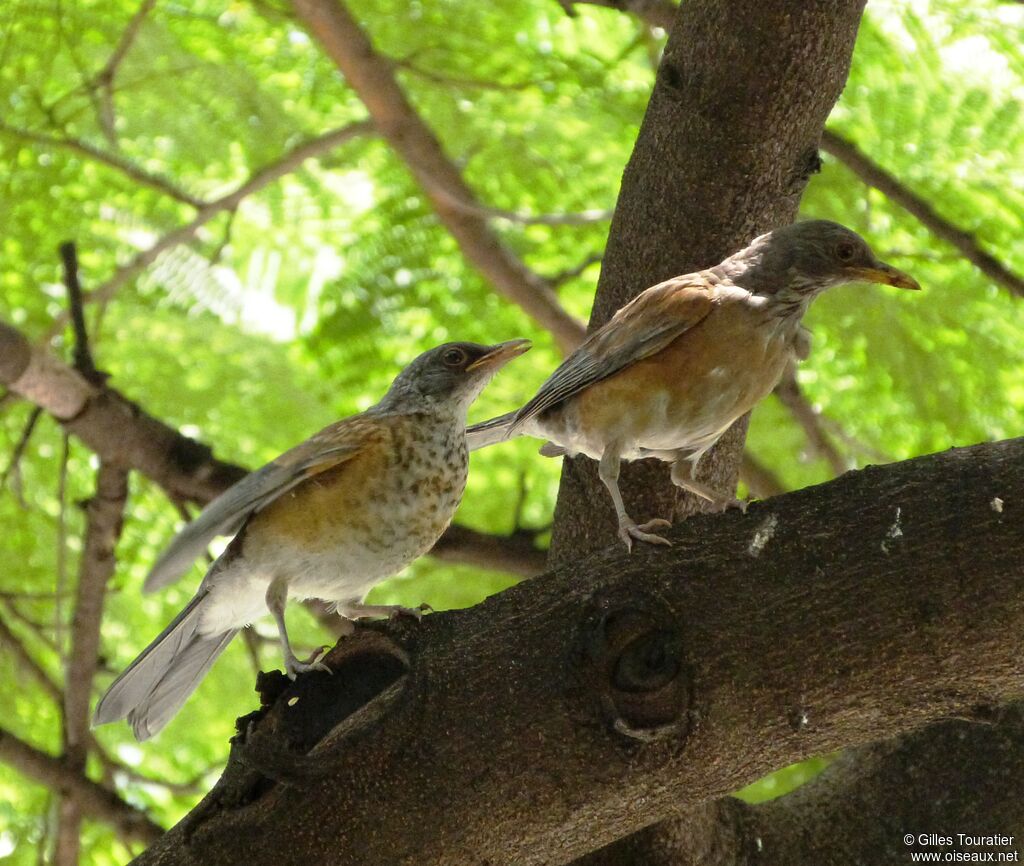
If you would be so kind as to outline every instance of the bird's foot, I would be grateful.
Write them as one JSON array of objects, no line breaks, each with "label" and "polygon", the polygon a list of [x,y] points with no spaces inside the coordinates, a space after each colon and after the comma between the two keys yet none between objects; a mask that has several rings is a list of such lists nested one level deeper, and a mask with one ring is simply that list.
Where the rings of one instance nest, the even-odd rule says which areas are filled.
[{"label": "bird's foot", "polygon": [[428,603],[422,603],[415,607],[393,606],[389,615],[389,620],[394,620],[403,617],[410,617],[416,619],[417,621],[421,620],[425,612],[434,612],[434,610]]},{"label": "bird's foot", "polygon": [[322,671],[333,675],[333,670],[320,659],[329,650],[329,646],[322,646],[315,650],[306,660],[300,660],[291,653],[286,654],[284,661],[286,674],[293,682],[299,674],[315,671]]},{"label": "bird's foot", "polygon": [[338,613],[344,618],[350,620],[375,617],[385,617],[392,619],[404,616],[412,617],[419,620],[425,611],[433,611],[432,607],[425,603],[415,607],[407,607],[399,605],[372,605],[352,603],[338,606]]},{"label": "bird's foot", "polygon": [[620,521],[618,533],[630,552],[631,552],[634,539],[652,544],[671,546],[671,542],[659,535],[651,533],[649,530],[657,528],[668,528],[672,525],[670,521],[663,519],[654,519],[638,525],[628,517]]},{"label": "bird's foot", "polygon": [[750,500],[727,497],[723,497],[711,500],[709,510],[716,513],[725,512],[732,508],[738,509],[745,514],[750,504]]}]

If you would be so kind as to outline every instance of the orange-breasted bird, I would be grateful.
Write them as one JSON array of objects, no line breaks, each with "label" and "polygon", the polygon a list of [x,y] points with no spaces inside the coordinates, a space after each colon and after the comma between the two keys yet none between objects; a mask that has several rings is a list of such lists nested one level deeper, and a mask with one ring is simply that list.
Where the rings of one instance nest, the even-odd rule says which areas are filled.
[{"label": "orange-breasted bird", "polygon": [[216,535],[235,535],[232,542],[210,568],[192,601],[112,684],[97,706],[94,725],[127,717],[138,740],[153,736],[173,717],[236,633],[268,609],[276,620],[288,676],[325,667],[316,654],[304,661],[297,659],[289,642],[284,615],[286,599],[315,597],[332,602],[345,620],[419,610],[362,604],[369,589],[428,551],[447,528],[461,499],[467,476],[466,413],[470,404],[501,366],[530,348],[526,339],[485,346],[472,343],[449,343],[423,353],[401,372],[377,406],[331,425],[225,491],[173,540],[146,580],[145,591],[159,589],[182,575]]},{"label": "orange-breasted bird", "polygon": [[468,434],[471,450],[523,433],[549,440],[540,453],[549,456],[584,454],[599,461],[599,474],[612,499],[622,540],[631,548],[633,539],[668,545],[668,541],[649,530],[671,524],[660,518],[638,526],[625,511],[618,485],[620,461],[653,457],[672,464],[671,479],[676,485],[706,499],[719,509],[740,502],[695,480],[695,469],[701,457],[735,421],[774,389],[788,364],[808,357],[811,335],[800,323],[811,301],[825,289],[847,282],[866,281],[919,290],[915,279],[878,259],[860,235],[834,222],[810,219],[758,236],[745,248],[714,267],[671,279],[644,291],[595,332],[553,372],[532,399],[517,411],[471,427]]}]

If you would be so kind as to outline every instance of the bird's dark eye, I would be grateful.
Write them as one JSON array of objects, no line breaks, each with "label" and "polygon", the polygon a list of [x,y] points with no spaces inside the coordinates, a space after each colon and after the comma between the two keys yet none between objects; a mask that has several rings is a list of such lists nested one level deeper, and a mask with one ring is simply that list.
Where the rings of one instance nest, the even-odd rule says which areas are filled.
[{"label": "bird's dark eye", "polygon": [[459,348],[448,348],[442,355],[442,361],[446,366],[454,368],[461,367],[465,362],[467,358],[466,352]]},{"label": "bird's dark eye", "polygon": [[836,255],[839,260],[843,262],[848,262],[852,260],[857,252],[854,244],[850,242],[840,242],[836,249]]}]

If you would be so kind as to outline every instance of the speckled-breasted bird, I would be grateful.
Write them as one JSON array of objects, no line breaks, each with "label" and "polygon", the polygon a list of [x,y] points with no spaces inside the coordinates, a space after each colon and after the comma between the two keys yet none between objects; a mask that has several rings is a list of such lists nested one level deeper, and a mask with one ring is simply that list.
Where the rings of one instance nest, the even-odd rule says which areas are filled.
[{"label": "speckled-breasted bird", "polygon": [[210,568],[192,601],[113,683],[96,707],[94,725],[127,717],[138,740],[153,736],[173,717],[236,633],[268,609],[277,622],[287,675],[325,667],[316,654],[304,662],[296,658],[289,643],[284,616],[286,597],[323,599],[334,603],[343,619],[420,611],[361,603],[369,589],[428,551],[447,528],[461,499],[467,476],[466,413],[471,403],[501,366],[530,348],[526,339],[486,346],[470,343],[448,343],[421,354],[396,378],[384,398],[370,410],[331,425],[231,487],[214,501],[173,540],[146,580],[145,591],[159,589],[182,575],[216,535],[235,535],[232,542]]},{"label": "speckled-breasted bird", "polygon": [[668,280],[644,291],[585,340],[553,373],[529,402],[516,412],[471,427],[468,432],[471,450],[523,433],[549,440],[540,453],[550,456],[584,454],[599,461],[599,473],[613,500],[621,539],[631,548],[633,539],[668,545],[667,541],[649,530],[671,524],[660,518],[638,526],[625,511],[618,485],[620,461],[652,457],[671,463],[671,480],[678,486],[708,500],[718,509],[740,502],[694,479],[698,460],[733,423],[775,388],[788,364],[808,357],[811,335],[800,323],[811,301],[826,288],[852,281],[868,281],[914,290],[921,288],[912,277],[879,260],[860,236],[835,222],[809,219],[762,235],[717,266]]}]

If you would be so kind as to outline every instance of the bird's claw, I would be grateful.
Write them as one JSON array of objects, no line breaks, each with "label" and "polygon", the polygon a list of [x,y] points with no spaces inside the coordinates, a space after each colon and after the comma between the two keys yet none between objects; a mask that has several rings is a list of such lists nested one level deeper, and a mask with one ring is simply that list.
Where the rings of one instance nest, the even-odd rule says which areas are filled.
[{"label": "bird's claw", "polygon": [[392,620],[405,616],[411,617],[419,621],[425,612],[434,612],[434,610],[428,603],[421,603],[420,605],[413,607],[395,606],[389,614],[389,619]]},{"label": "bird's claw", "polygon": [[656,545],[671,546],[671,542],[661,536],[647,531],[653,528],[667,528],[672,526],[670,521],[663,519],[653,519],[643,524],[638,525],[628,519],[620,523],[618,535],[627,546],[627,550],[631,552],[634,539]]},{"label": "bird's claw", "polygon": [[725,512],[732,508],[737,508],[745,515],[750,504],[750,500],[733,498],[725,498],[712,502],[712,509],[717,512]]},{"label": "bird's claw", "polygon": [[285,658],[286,675],[293,681],[297,678],[298,674],[314,671],[321,671],[333,675],[333,670],[320,659],[330,649],[325,645],[318,648],[305,660],[301,660],[293,656]]}]

